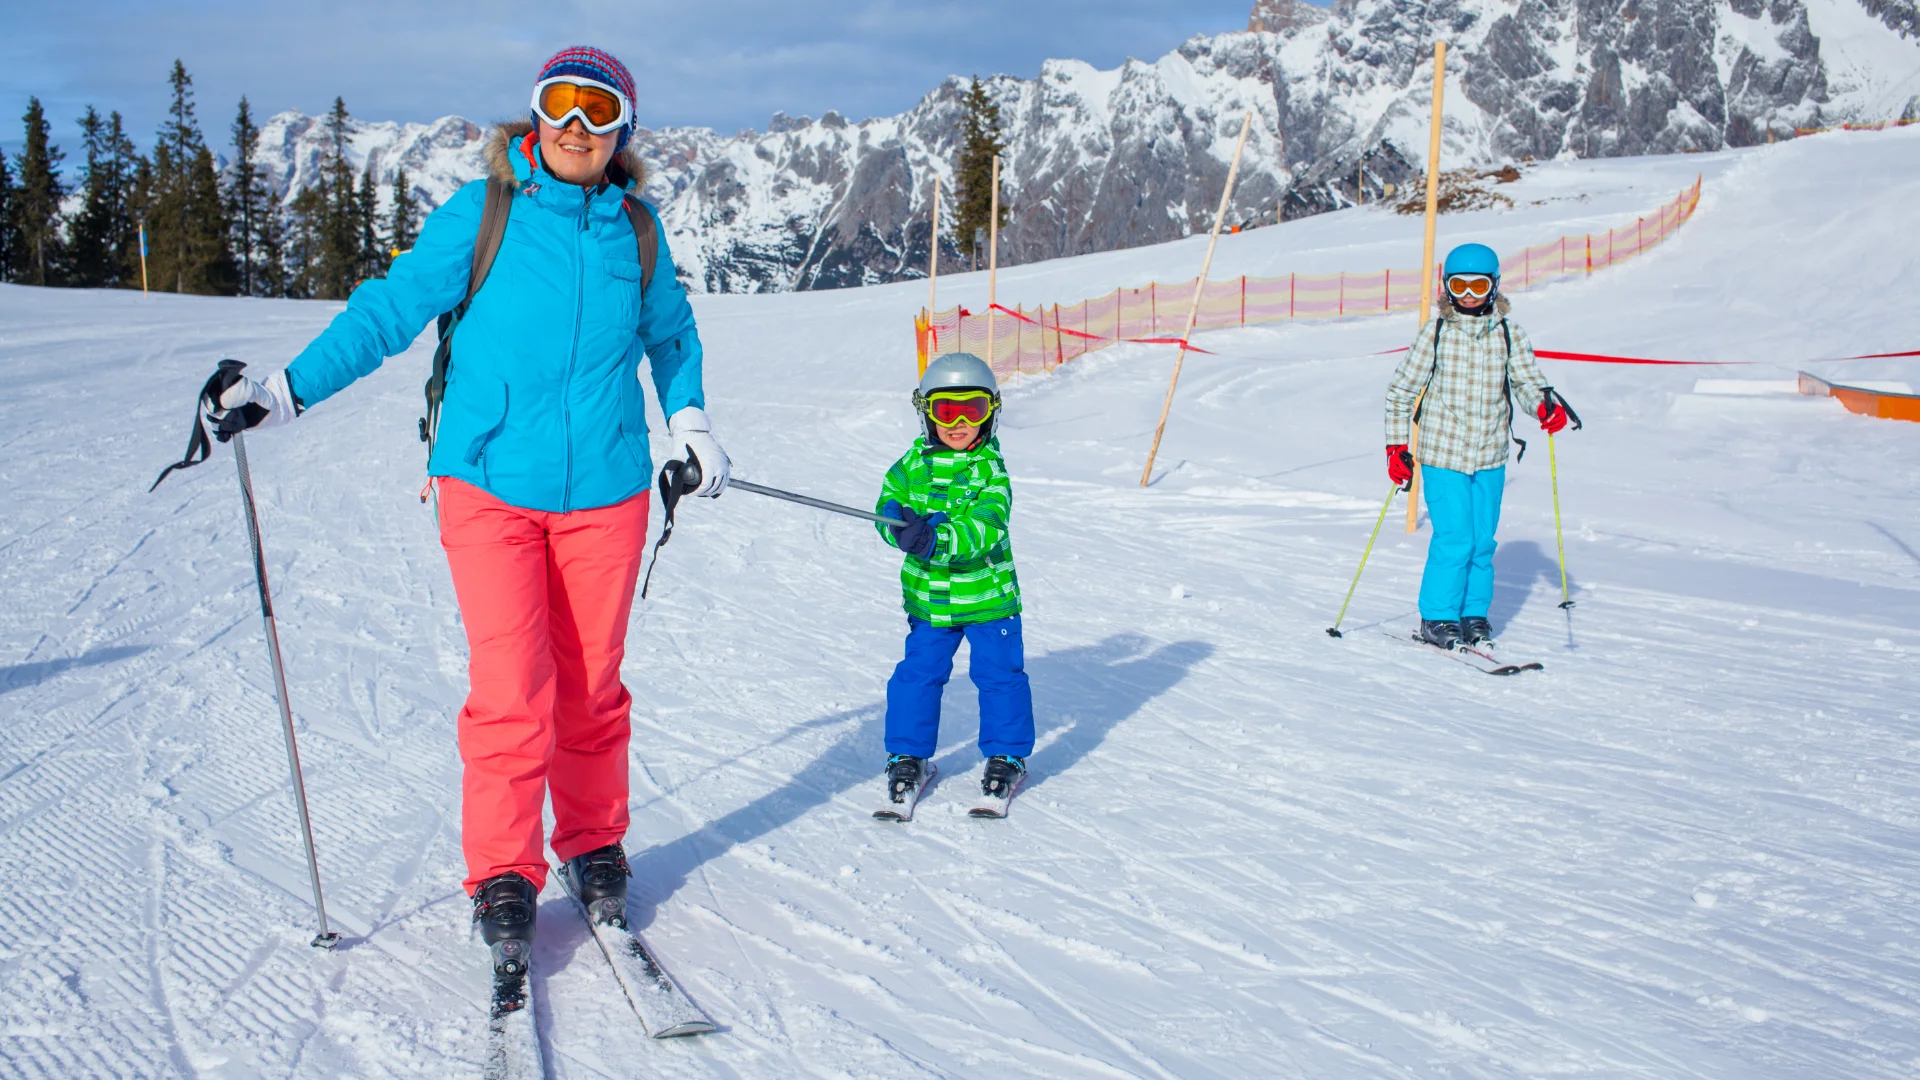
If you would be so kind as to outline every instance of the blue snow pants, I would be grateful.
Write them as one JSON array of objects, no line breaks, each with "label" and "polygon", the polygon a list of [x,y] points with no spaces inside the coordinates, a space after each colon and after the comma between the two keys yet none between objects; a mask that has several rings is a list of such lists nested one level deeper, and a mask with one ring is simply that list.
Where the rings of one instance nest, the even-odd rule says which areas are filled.
[{"label": "blue snow pants", "polygon": [[1423,621],[1456,621],[1464,617],[1485,617],[1490,609],[1494,583],[1493,559],[1504,485],[1504,465],[1470,474],[1422,464],[1422,481],[1433,530],[1419,596],[1419,609]]},{"label": "blue snow pants", "polygon": [[983,756],[1009,755],[1023,759],[1031,754],[1036,734],[1029,678],[1025,672],[1021,617],[1015,616],[982,623],[943,627],[910,617],[904,655],[888,682],[885,742],[887,753],[929,758],[936,753],[942,693],[950,677],[954,655],[963,637],[970,645],[969,673],[979,696],[979,748]]}]

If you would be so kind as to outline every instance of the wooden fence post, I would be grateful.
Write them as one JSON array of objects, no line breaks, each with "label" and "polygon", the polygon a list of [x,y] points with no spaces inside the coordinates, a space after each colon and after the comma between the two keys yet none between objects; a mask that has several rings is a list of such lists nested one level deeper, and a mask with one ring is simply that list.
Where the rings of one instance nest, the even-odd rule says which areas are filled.
[{"label": "wooden fence post", "polygon": [[1153,465],[1171,407],[1179,376],[1198,314],[1213,255],[1227,211],[1250,130],[1252,111],[1244,113],[1243,123],[1212,230],[1206,254],[1198,277],[1185,328],[1154,438],[1141,478],[1141,487],[1147,486],[1151,477]]},{"label": "wooden fence post", "polygon": [[[1435,235],[1441,142],[1446,42],[1437,41],[1434,50],[1434,67],[1428,160],[1426,174],[1425,220],[1422,269],[1422,292],[1418,318],[1419,325],[1423,327],[1431,310],[1435,283]],[[1409,488],[1406,531],[1412,533],[1418,530],[1420,497],[1420,473],[1416,466]],[[1409,449],[1417,463],[1419,428],[1417,423],[1412,425]],[[1415,414],[1419,409],[1419,401],[1415,402]]]}]

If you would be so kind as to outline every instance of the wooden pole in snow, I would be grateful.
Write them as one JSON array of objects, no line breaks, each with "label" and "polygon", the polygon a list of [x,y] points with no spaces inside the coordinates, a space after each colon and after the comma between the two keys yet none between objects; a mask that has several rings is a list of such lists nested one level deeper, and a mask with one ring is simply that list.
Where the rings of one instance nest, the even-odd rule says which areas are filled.
[{"label": "wooden pole in snow", "polygon": [[1250,130],[1251,114],[1250,109],[1245,116],[1201,269],[1180,343],[1180,347],[1154,437],[1140,481],[1142,488],[1148,485],[1186,354],[1197,317],[1211,263],[1236,181],[1237,175]]},{"label": "wooden pole in snow", "polygon": [[924,375],[925,362],[929,361],[936,346],[934,326],[936,314],[939,214],[939,179],[937,173],[933,178],[931,212],[929,270],[929,301],[927,307],[927,348],[923,356],[921,375]]},{"label": "wooden pole in snow", "polygon": [[933,178],[932,193],[929,274],[929,302],[928,306],[930,318],[935,309],[937,278],[940,182],[937,175]]},{"label": "wooden pole in snow", "polygon": [[[1429,319],[1433,304],[1436,281],[1435,245],[1446,44],[1442,40],[1434,45],[1434,72],[1429,147],[1426,174],[1426,192],[1421,297],[1418,319],[1421,327]],[[1410,484],[1405,531],[1412,533],[1419,529],[1420,473],[1416,466]],[[1416,422],[1412,427],[1410,450],[1418,461],[1419,426]],[[1415,415],[1419,412],[1421,401],[1417,399],[1414,407]]]},{"label": "wooden pole in snow", "polygon": [[989,270],[988,341],[988,364],[991,369],[995,361],[996,345],[996,329],[997,237],[999,194],[999,178],[1000,158],[996,154],[992,161],[991,180],[989,238],[990,265]]}]

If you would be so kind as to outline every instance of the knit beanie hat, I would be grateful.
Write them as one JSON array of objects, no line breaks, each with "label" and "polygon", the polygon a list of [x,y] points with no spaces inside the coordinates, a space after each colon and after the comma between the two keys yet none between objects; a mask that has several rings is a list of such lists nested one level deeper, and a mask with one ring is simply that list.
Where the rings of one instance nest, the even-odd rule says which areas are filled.
[{"label": "knit beanie hat", "polygon": [[[545,63],[536,78],[536,84],[557,76],[571,76],[593,80],[614,88],[627,99],[630,123],[619,131],[616,152],[624,148],[632,132],[637,112],[634,81],[627,67],[607,52],[587,46],[576,46],[558,52]],[[539,119],[536,114],[533,118],[537,129]]]}]

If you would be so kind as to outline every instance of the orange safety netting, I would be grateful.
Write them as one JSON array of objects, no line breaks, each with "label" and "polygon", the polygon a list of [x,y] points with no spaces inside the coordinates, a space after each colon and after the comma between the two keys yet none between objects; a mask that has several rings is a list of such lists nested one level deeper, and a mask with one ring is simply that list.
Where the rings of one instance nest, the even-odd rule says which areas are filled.
[{"label": "orange safety netting", "polygon": [[[978,314],[958,307],[915,317],[917,353],[922,371],[930,359],[959,351],[987,358],[1002,381],[1015,373],[1040,374],[1089,352],[1121,342],[1179,343],[1196,285],[1190,281],[1119,289],[1104,296],[1071,305],[1004,308]],[[1360,316],[1417,309],[1422,296],[1419,269],[1392,269],[1372,272],[1208,280],[1202,293],[1194,330],[1211,330],[1294,319]],[[1691,217],[1698,204],[1702,182],[1697,182],[1650,216],[1603,234],[1567,236],[1513,253],[1502,260],[1502,291],[1511,293],[1606,268],[1656,246]]]}]

